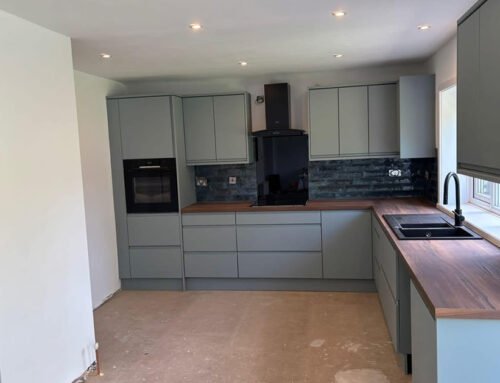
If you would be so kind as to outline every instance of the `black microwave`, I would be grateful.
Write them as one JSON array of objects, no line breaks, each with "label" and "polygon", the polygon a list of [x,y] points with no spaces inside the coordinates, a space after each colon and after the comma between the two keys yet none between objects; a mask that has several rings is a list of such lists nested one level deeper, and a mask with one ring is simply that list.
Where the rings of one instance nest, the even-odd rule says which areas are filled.
[{"label": "black microwave", "polygon": [[176,162],[174,158],[166,158],[164,159],[136,159],[123,161],[126,197],[127,213],[155,213],[178,212],[178,198],[176,168]]}]

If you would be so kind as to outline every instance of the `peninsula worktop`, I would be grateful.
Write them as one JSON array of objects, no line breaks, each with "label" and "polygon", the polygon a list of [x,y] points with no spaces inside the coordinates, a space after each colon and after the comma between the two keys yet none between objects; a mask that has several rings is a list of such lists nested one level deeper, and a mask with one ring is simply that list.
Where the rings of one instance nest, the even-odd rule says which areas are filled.
[{"label": "peninsula worktop", "polygon": [[403,260],[430,313],[436,318],[500,319],[500,249],[486,240],[399,240],[394,234],[383,218],[383,214],[443,214],[433,205],[423,200],[413,199],[374,199],[371,200],[310,201],[304,206],[252,207],[250,202],[197,203],[182,209],[182,213],[249,212],[295,211],[317,211],[371,209],[396,251]]}]

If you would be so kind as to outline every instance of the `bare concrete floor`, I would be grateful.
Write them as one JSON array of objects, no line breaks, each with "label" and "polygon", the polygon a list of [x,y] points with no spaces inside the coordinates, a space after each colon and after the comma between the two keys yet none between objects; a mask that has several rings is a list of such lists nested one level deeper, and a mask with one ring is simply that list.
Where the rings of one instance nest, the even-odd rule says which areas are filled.
[{"label": "bare concrete floor", "polygon": [[364,293],[265,292],[126,292],[120,293],[95,312],[96,336],[100,344],[101,364],[105,376],[98,378],[91,378],[89,382],[124,383],[155,382],[170,383],[184,382],[209,383],[303,383],[307,382],[358,383],[407,383],[412,380],[399,370],[376,294]]}]

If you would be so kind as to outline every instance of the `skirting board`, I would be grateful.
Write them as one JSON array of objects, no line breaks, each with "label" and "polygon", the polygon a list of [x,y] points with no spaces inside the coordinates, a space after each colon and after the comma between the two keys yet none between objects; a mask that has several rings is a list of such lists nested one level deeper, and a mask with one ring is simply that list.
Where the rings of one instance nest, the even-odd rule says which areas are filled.
[{"label": "skirting board", "polygon": [[[186,290],[223,290],[246,291],[322,291],[345,292],[377,292],[373,280],[334,280],[312,279],[272,279],[234,278],[186,278]],[[182,279],[122,279],[122,290],[167,290],[182,291]]]}]

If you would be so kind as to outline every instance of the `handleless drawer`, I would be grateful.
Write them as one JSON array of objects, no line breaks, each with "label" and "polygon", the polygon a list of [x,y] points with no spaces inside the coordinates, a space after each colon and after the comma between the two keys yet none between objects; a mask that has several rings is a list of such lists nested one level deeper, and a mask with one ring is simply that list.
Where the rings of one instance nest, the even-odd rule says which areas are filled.
[{"label": "handleless drawer", "polygon": [[185,271],[186,277],[211,278],[238,278],[238,273],[237,252],[184,252],[185,262]]},{"label": "handleless drawer", "polygon": [[389,334],[393,343],[395,350],[398,343],[398,305],[391,292],[387,281],[382,270],[376,262],[374,268],[375,278],[375,282],[378,292],[378,294],[385,319]]},{"label": "handleless drawer", "polygon": [[135,214],[127,216],[129,243],[130,246],[180,246],[180,232],[179,215],[176,213],[172,214]]},{"label": "handleless drawer", "polygon": [[199,252],[222,251],[237,251],[236,238],[236,231],[235,226],[184,226],[183,230],[184,252]]},{"label": "handleless drawer", "polygon": [[182,278],[182,259],[181,252],[179,247],[165,248],[145,248],[138,247],[134,248],[130,248],[130,255],[131,277],[134,278]]},{"label": "handleless drawer", "polygon": [[235,225],[235,213],[190,213],[188,214],[182,214],[182,220],[183,226],[196,226],[229,225]]},{"label": "handleless drawer", "polygon": [[240,278],[322,278],[322,258],[320,252],[295,252],[239,252],[238,256],[239,274]]},{"label": "handleless drawer", "polygon": [[395,299],[398,299],[397,292],[397,270],[398,258],[396,253],[390,242],[377,219],[373,216],[373,223],[372,227],[373,233],[373,245],[374,255],[381,269],[384,274],[392,294]]},{"label": "handleless drawer", "polygon": [[244,226],[237,226],[238,251],[321,251],[321,225],[246,225]]},{"label": "handleless drawer", "polygon": [[288,224],[321,224],[321,219],[320,212],[274,212],[270,213],[254,212],[256,213],[248,212],[236,214],[236,221],[238,225],[265,225]]}]

